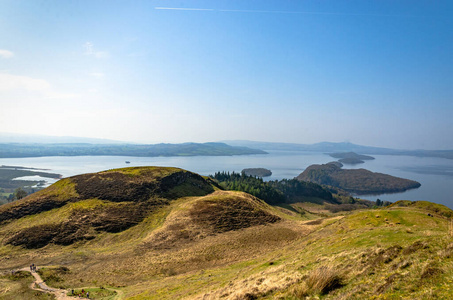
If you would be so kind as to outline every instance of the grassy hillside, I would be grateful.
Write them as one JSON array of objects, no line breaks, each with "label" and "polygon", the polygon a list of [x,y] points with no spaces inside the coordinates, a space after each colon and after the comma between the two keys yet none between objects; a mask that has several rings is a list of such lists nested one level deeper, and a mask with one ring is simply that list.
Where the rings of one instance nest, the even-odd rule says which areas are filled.
[{"label": "grassy hillside", "polygon": [[[0,251],[0,298],[11,299],[11,290],[21,293],[29,293],[27,276],[19,280],[8,277],[12,269],[18,269],[33,263],[45,268],[41,270],[42,277],[51,286],[69,289],[89,288],[101,299],[253,299],[303,299],[307,297],[319,297],[329,299],[390,299],[403,297],[417,299],[452,298],[453,292],[450,288],[453,271],[453,240],[448,231],[448,218],[453,212],[444,206],[426,202],[398,202],[390,207],[333,214],[321,209],[320,205],[307,203],[274,207],[244,192],[222,191],[209,180],[195,174],[175,168],[151,168],[128,168],[78,176],[62,180],[39,193],[1,208]],[[78,230],[65,231],[72,226]]]}]

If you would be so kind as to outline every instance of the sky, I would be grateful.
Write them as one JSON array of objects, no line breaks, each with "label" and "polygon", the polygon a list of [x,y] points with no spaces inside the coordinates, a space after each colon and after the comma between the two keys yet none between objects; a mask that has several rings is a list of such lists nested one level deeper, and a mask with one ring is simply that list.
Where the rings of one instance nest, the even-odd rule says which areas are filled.
[{"label": "sky", "polygon": [[453,1],[351,0],[289,0],[145,1],[82,1],[0,0],[0,132],[99,138],[144,143],[210,142],[224,140],[248,140],[307,144],[326,141],[408,149],[453,149]]}]

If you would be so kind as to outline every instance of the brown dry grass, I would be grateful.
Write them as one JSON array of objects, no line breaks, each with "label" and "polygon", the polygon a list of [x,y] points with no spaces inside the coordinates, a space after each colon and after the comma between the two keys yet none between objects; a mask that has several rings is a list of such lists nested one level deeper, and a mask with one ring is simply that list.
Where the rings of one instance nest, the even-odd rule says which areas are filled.
[{"label": "brown dry grass", "polygon": [[318,268],[310,272],[306,279],[300,284],[293,288],[292,294],[298,298],[303,298],[310,295],[324,295],[334,290],[342,287],[345,283],[345,278],[343,274],[337,268],[333,266],[327,265]]}]

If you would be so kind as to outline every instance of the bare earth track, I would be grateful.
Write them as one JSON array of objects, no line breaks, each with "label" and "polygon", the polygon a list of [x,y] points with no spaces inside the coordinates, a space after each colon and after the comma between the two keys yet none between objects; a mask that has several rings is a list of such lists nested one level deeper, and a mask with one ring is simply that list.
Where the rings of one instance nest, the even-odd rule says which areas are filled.
[{"label": "bare earth track", "polygon": [[67,291],[62,289],[59,289],[51,288],[45,283],[37,272],[32,272],[26,267],[19,270],[23,271],[30,272],[35,279],[35,280],[30,286],[31,289],[43,292],[49,293],[55,295],[57,300],[72,300],[75,298],[73,297],[67,296]]}]

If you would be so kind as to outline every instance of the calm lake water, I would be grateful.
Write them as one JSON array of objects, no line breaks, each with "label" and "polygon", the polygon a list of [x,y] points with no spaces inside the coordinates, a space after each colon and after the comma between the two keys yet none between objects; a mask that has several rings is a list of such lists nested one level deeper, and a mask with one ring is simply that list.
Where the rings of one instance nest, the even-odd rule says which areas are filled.
[{"label": "calm lake water", "polygon": [[[263,167],[271,170],[273,174],[264,180],[279,180],[285,178],[294,178],[310,165],[325,163],[336,160],[327,155],[316,152],[292,151],[268,151],[268,155],[259,155],[208,157],[201,156],[191,157],[141,157],[107,156],[52,157],[26,158],[8,158],[0,159],[0,165],[8,165],[47,169],[51,172],[61,174],[65,177],[86,173],[131,166],[169,166],[181,168],[204,175],[209,175],[219,171],[240,172],[243,168]],[[360,197],[372,200],[378,199],[391,201],[404,200],[425,200],[443,204],[453,209],[453,160],[437,158],[423,158],[403,156],[373,155],[377,159],[355,166],[345,165],[344,168],[364,168],[374,172],[379,172],[418,181],[423,185],[419,188],[396,194],[368,195]],[[130,160],[130,165],[124,162]],[[55,180],[49,179],[50,184]]]}]

